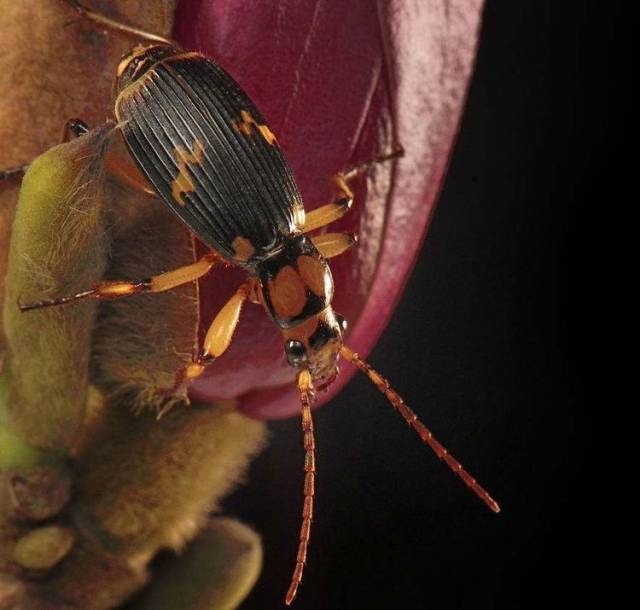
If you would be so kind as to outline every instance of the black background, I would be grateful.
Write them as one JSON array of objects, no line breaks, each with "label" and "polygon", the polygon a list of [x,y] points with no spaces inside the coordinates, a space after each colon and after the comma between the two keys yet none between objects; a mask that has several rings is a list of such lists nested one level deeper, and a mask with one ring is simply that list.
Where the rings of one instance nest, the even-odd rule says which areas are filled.
[{"label": "black background", "polygon": [[[610,63],[618,10],[612,3],[489,1],[486,7],[476,70],[461,132],[426,245],[393,320],[369,360],[391,379],[431,429],[500,502],[503,513],[494,516],[419,442],[366,379],[357,377],[339,397],[315,415],[318,444],[316,511],[308,564],[295,608],[329,610],[455,608],[516,608],[564,604],[572,608],[591,592],[592,530],[584,528],[592,490],[585,456],[589,441],[590,412],[583,400],[581,369],[587,353],[581,307],[575,296],[594,258],[593,243],[584,230],[585,219],[594,213],[605,166],[595,156],[608,147],[611,90],[614,86]],[[299,421],[273,422],[271,445],[252,467],[250,482],[225,502],[225,511],[253,525],[264,536],[265,568],[243,610],[281,608],[294,562],[298,534],[303,472]]]}]

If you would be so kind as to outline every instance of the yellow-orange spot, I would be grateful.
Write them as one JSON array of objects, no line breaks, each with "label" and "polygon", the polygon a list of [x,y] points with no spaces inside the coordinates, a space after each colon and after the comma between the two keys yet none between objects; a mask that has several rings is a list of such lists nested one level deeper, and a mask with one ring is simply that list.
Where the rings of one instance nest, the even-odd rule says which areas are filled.
[{"label": "yellow-orange spot", "polygon": [[232,242],[232,246],[234,250],[234,256],[233,258],[239,261],[244,262],[248,261],[255,253],[255,249],[251,243],[247,238],[239,236],[235,238]]},{"label": "yellow-orange spot", "polygon": [[269,294],[273,308],[277,316],[282,319],[286,319],[295,317],[302,313],[306,302],[306,289],[305,284],[300,275],[291,267],[287,266],[280,270],[275,279],[269,281]]},{"label": "yellow-orange spot", "polygon": [[186,193],[195,191],[195,186],[189,171],[189,167],[195,165],[201,165],[204,154],[204,149],[203,145],[199,140],[195,140],[193,146],[193,151],[188,151],[177,145],[174,151],[178,168],[178,174],[172,183],[172,197],[179,205],[184,206],[186,205],[183,195]]},{"label": "yellow-orange spot", "polygon": [[247,110],[241,110],[241,121],[234,124],[235,128],[240,132],[248,136],[250,135],[252,126],[256,128],[261,135],[269,145],[273,145],[278,142],[276,137],[266,124],[259,124]]},{"label": "yellow-orange spot", "polygon": [[201,375],[205,368],[202,364],[193,363],[186,367],[185,372],[185,377],[189,380],[197,378]]},{"label": "yellow-orange spot", "polygon": [[297,264],[300,275],[305,283],[313,293],[320,297],[326,296],[327,292],[327,287],[325,282],[328,274],[326,269],[319,258],[303,255],[297,258]]}]

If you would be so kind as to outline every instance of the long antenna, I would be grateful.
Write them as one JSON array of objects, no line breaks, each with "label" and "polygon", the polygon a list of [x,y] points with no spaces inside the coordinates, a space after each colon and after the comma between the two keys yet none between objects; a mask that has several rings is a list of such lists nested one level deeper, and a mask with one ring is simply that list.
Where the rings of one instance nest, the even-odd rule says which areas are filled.
[{"label": "long antenna", "polygon": [[289,588],[286,595],[285,602],[289,606],[293,601],[302,578],[306,560],[313,512],[315,469],[315,442],[311,409],[311,404],[314,396],[311,375],[308,369],[302,369],[298,375],[297,382],[300,394],[302,413],[302,425],[305,455],[304,460],[304,470],[305,474],[304,485],[304,498],[302,514],[302,519],[296,563]]},{"label": "long antenna", "polygon": [[471,490],[495,513],[500,513],[500,507],[485,489],[481,486],[477,482],[434,436],[418,418],[416,414],[406,405],[398,393],[390,386],[389,382],[348,347],[343,345],[340,352],[343,357],[353,364],[373,382],[405,420],[417,433],[425,444],[429,445],[438,457],[445,462],[454,473],[458,475]]}]

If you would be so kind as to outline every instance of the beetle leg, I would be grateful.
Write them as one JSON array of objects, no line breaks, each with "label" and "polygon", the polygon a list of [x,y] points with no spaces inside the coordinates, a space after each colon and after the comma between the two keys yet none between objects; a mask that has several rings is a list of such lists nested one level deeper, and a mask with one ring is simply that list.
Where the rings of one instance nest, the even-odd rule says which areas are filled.
[{"label": "beetle leg", "polygon": [[210,252],[192,264],[142,280],[109,280],[98,283],[89,290],[65,297],[43,300],[39,302],[18,306],[22,312],[45,307],[62,305],[75,301],[90,298],[101,300],[114,299],[133,295],[142,292],[163,292],[197,279],[208,273],[215,264],[218,258],[215,253]]},{"label": "beetle leg", "polygon": [[124,157],[114,152],[110,151],[107,155],[105,161],[105,169],[112,175],[123,182],[132,189],[142,192],[146,195],[151,196],[158,197],[157,193],[136,166]]},{"label": "beetle leg", "polygon": [[[105,167],[108,172],[116,177],[135,190],[142,191],[143,193],[157,197],[157,193],[137,168],[131,160],[127,161],[125,157],[110,149],[105,159]],[[89,131],[89,127],[81,119],[71,119],[65,123],[63,134],[63,142],[68,142],[71,138],[72,134],[78,137],[84,135]]]},{"label": "beetle leg", "polygon": [[404,154],[404,151],[401,147],[392,152],[375,157],[365,162],[361,163],[338,175],[340,177],[344,179],[347,183],[356,177],[365,173],[374,165],[401,158]]},{"label": "beetle leg", "polygon": [[[63,131],[62,142],[65,143],[71,140],[72,135],[79,137],[87,133],[88,127],[81,119],[70,119],[65,124]],[[31,163],[27,163],[22,165],[5,169],[0,171],[0,181],[17,177],[22,177]]]},{"label": "beetle leg", "polygon": [[353,194],[342,174],[338,174],[332,179],[338,187],[340,194],[333,202],[320,207],[306,213],[303,231],[307,233],[327,225],[339,219],[349,211],[353,203]]},{"label": "beetle leg", "polygon": [[328,233],[311,237],[311,240],[322,256],[327,259],[338,256],[357,243],[357,236],[353,233]]},{"label": "beetle leg", "polygon": [[24,165],[8,168],[0,171],[0,181],[10,179],[14,177],[19,177],[23,176],[30,164],[24,164]]},{"label": "beetle leg", "polygon": [[104,28],[153,42],[165,44],[172,46],[179,46],[175,42],[168,38],[131,26],[110,18],[98,12],[92,10],[76,0],[64,0],[67,4],[81,16],[99,25]]},{"label": "beetle leg", "polygon": [[207,366],[220,356],[228,349],[239,321],[240,315],[244,304],[254,291],[255,280],[251,279],[242,284],[217,314],[210,326],[204,340],[203,347],[191,363],[178,372],[174,386],[168,393],[175,393],[186,383],[200,376]]},{"label": "beetle leg", "polygon": [[331,223],[339,219],[351,209],[354,195],[349,185],[353,179],[363,174],[375,164],[381,163],[401,157],[404,153],[403,149],[399,149],[394,152],[376,157],[366,162],[360,164],[344,172],[339,173],[332,177],[332,181],[337,189],[338,193],[333,202],[306,213],[306,217],[304,225],[304,232],[307,233]]},{"label": "beetle leg", "polygon": [[65,124],[63,131],[62,142],[64,143],[68,142],[72,139],[72,135],[76,137],[80,137],[84,135],[89,131],[89,127],[85,122],[80,119],[75,118],[73,119],[69,119]]}]

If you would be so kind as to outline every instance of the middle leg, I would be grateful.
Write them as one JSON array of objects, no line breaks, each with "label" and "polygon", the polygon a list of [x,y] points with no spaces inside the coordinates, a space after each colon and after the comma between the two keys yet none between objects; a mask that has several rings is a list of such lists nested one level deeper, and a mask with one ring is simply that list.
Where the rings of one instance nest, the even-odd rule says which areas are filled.
[{"label": "middle leg", "polygon": [[343,253],[357,243],[357,236],[353,233],[326,233],[321,235],[313,236],[311,240],[322,256],[326,259],[333,258]]},{"label": "middle leg", "polygon": [[371,167],[376,164],[399,158],[404,154],[404,150],[400,149],[391,153],[379,156],[358,165],[344,172],[336,174],[332,179],[338,193],[332,202],[316,209],[306,214],[304,228],[304,232],[308,233],[331,223],[339,219],[349,211],[353,203],[354,196],[349,184],[355,178],[363,174]]},{"label": "middle leg", "polygon": [[224,353],[229,347],[238,324],[242,309],[247,299],[253,299],[252,295],[255,290],[255,279],[249,279],[240,286],[215,317],[208,330],[201,349],[194,356],[191,363],[186,365],[177,372],[174,385],[164,393],[170,395],[176,394],[185,388],[187,384],[201,375],[207,366]]}]

